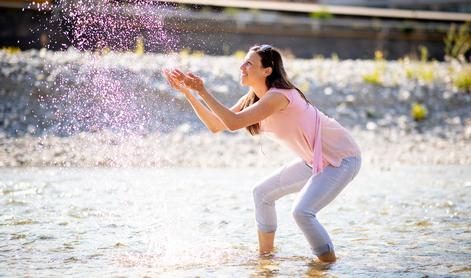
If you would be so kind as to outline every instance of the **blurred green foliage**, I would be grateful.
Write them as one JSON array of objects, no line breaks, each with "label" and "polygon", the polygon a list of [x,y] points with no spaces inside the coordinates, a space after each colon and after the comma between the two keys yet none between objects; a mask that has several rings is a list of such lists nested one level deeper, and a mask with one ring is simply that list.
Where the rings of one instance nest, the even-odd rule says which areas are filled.
[{"label": "blurred green foliage", "polygon": [[429,62],[428,59],[429,54],[428,49],[424,46],[419,46],[420,60],[416,63],[411,63],[409,58],[405,58],[400,60],[403,65],[405,69],[405,74],[408,79],[415,79],[422,82],[427,84],[431,83],[436,79],[436,75],[433,68],[435,62]]},{"label": "blurred green foliage", "polygon": [[105,47],[104,47],[98,51],[100,53],[98,54],[105,55],[106,55],[111,52],[111,49],[107,46]]},{"label": "blurred green foliage", "polygon": [[179,55],[183,58],[189,57],[200,58],[204,57],[205,53],[203,51],[199,50],[193,50],[188,48],[184,48],[180,50]]},{"label": "blurred green foliage", "polygon": [[205,55],[203,51],[199,50],[196,50],[191,52],[191,56],[197,58],[201,58],[205,56],[203,55]]},{"label": "blurred green foliage", "polygon": [[419,46],[420,57],[420,61],[423,63],[426,63],[428,60],[428,50],[425,46],[421,45],[422,46]]},{"label": "blurred green foliage", "polygon": [[426,107],[423,105],[418,103],[414,103],[411,108],[411,112],[410,113],[412,117],[415,121],[420,121],[424,120],[427,116],[428,112]]},{"label": "blurred green foliage", "polygon": [[141,36],[139,36],[136,40],[134,52],[137,55],[141,55],[145,53],[144,40],[145,39]]},{"label": "blurred green foliage", "polygon": [[366,74],[363,75],[363,80],[368,83],[376,85],[383,85],[382,74],[378,69],[374,68],[373,72]]},{"label": "blurred green foliage", "polygon": [[379,51],[375,51],[375,62],[373,71],[370,73],[365,74],[362,76],[364,81],[371,84],[378,85],[383,85],[383,76],[385,72],[385,67],[386,67],[384,59],[384,56],[382,52],[378,50]]},{"label": "blurred green foliage", "polygon": [[312,19],[316,19],[317,20],[321,19],[322,20],[329,19],[333,18],[333,16],[328,9],[329,8],[323,7],[318,11],[312,12],[309,13],[309,17]]},{"label": "blurred green foliage", "polygon": [[340,59],[337,53],[332,53],[331,55],[331,59],[336,62],[338,62]]},{"label": "blurred green foliage", "polygon": [[253,9],[249,9],[250,14],[255,15],[253,16],[257,16],[261,14],[261,11],[258,9],[257,9],[251,8]]},{"label": "blurred green foliage", "polygon": [[453,81],[453,85],[457,88],[461,90],[468,91],[466,92],[471,93],[471,67],[469,66],[456,74]]},{"label": "blurred green foliage", "polygon": [[471,48],[471,36],[470,34],[471,22],[466,22],[457,29],[456,25],[452,24],[444,40],[445,46],[445,57],[453,59],[457,59],[463,62],[466,60],[464,56]]},{"label": "blurred green foliage", "polygon": [[241,9],[232,7],[228,7],[224,8],[223,12],[226,14],[230,16],[234,16],[238,15],[241,11]]},{"label": "blurred green foliage", "polygon": [[246,52],[242,50],[238,50],[234,52],[233,56],[237,58],[242,60],[243,59],[245,58]]},{"label": "blurred green foliage", "polygon": [[3,47],[2,46],[1,51],[3,51],[7,54],[10,55],[14,55],[18,53],[21,53],[21,49],[17,47]]}]

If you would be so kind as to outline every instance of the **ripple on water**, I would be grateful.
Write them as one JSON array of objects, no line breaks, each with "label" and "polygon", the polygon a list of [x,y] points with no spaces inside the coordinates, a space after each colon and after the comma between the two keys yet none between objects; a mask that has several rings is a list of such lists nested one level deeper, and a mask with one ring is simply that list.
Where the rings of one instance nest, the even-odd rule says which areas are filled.
[{"label": "ripple on water", "polygon": [[466,272],[471,273],[471,267],[467,266],[468,267],[463,267],[452,271],[452,273],[464,273]]},{"label": "ripple on water", "polygon": [[75,244],[71,243],[63,243],[63,248],[67,250],[71,250],[75,249],[74,244],[76,245],[78,243],[76,242],[73,243]]},{"label": "ripple on water", "polygon": [[63,260],[64,263],[75,263],[80,261],[80,259],[76,257],[72,256],[70,257],[69,257]]},{"label": "ripple on water", "polygon": [[99,215],[94,212],[94,209],[90,208],[84,208],[72,207],[68,210],[67,215],[73,218],[80,219],[88,218],[89,217],[97,216]]},{"label": "ripple on water", "polygon": [[13,220],[11,224],[12,225],[17,226],[24,225],[28,225],[40,223],[38,221],[30,219],[22,219],[20,220]]},{"label": "ripple on water", "polygon": [[119,242],[117,242],[113,247],[117,248],[126,247],[126,244]]},{"label": "ripple on water", "polygon": [[57,238],[51,235],[41,235],[37,237],[39,240],[53,240]]},{"label": "ripple on water", "polygon": [[11,198],[6,201],[6,205],[13,206],[27,206],[29,204],[26,200],[12,199]]},{"label": "ripple on water", "polygon": [[23,233],[17,234],[16,235],[15,233],[11,235],[10,240],[16,240],[23,239],[27,238],[28,235]]},{"label": "ripple on water", "polygon": [[432,226],[432,222],[431,222],[427,220],[421,220],[417,221],[413,224],[416,226],[421,227],[425,227]]}]

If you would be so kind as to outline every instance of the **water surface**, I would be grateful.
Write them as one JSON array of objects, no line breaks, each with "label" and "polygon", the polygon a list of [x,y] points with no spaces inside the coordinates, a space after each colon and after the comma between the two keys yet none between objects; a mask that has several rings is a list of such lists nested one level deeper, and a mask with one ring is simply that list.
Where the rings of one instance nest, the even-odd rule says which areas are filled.
[{"label": "water surface", "polygon": [[290,208],[295,196],[287,196],[277,202],[279,225],[277,236],[277,252],[273,258],[260,258],[257,254],[257,243],[251,190],[254,184],[274,169],[62,169],[58,168],[24,169],[0,169],[0,276],[141,276],[218,277],[222,276],[253,277],[263,276],[331,277],[469,277],[471,273],[471,166],[400,166],[385,170],[363,168],[358,176],[337,199],[317,215],[331,235],[339,258],[335,264],[323,264],[313,259],[307,243],[290,215]]}]

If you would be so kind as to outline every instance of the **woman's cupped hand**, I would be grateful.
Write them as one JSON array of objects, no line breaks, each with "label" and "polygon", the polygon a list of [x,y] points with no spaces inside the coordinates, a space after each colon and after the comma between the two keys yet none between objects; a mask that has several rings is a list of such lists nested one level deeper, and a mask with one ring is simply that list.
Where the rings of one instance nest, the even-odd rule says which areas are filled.
[{"label": "woman's cupped hand", "polygon": [[174,76],[173,71],[171,71],[168,69],[164,68],[162,71],[165,78],[171,87],[176,90],[181,92],[186,95],[189,94],[190,94],[190,89],[182,82]]},{"label": "woman's cupped hand", "polygon": [[174,69],[171,71],[167,69],[163,69],[164,76],[172,87],[177,90],[185,94],[189,93],[189,89],[199,92],[204,90],[204,84],[203,80],[199,77],[189,72],[186,74],[177,69]]}]

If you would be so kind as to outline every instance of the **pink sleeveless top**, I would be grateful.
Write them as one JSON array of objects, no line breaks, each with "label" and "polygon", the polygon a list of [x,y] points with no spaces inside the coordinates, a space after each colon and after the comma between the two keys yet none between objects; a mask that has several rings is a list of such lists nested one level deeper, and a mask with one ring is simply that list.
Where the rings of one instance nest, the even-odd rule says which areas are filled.
[{"label": "pink sleeveless top", "polygon": [[300,157],[312,166],[313,173],[314,175],[320,172],[329,165],[339,167],[343,158],[361,155],[359,147],[345,128],[340,125],[337,121],[327,116],[304,100],[296,89],[283,89],[271,88],[266,93],[282,93],[289,101],[288,106],[284,109],[273,114],[261,121],[260,126],[261,131],[278,139],[284,143]]}]

